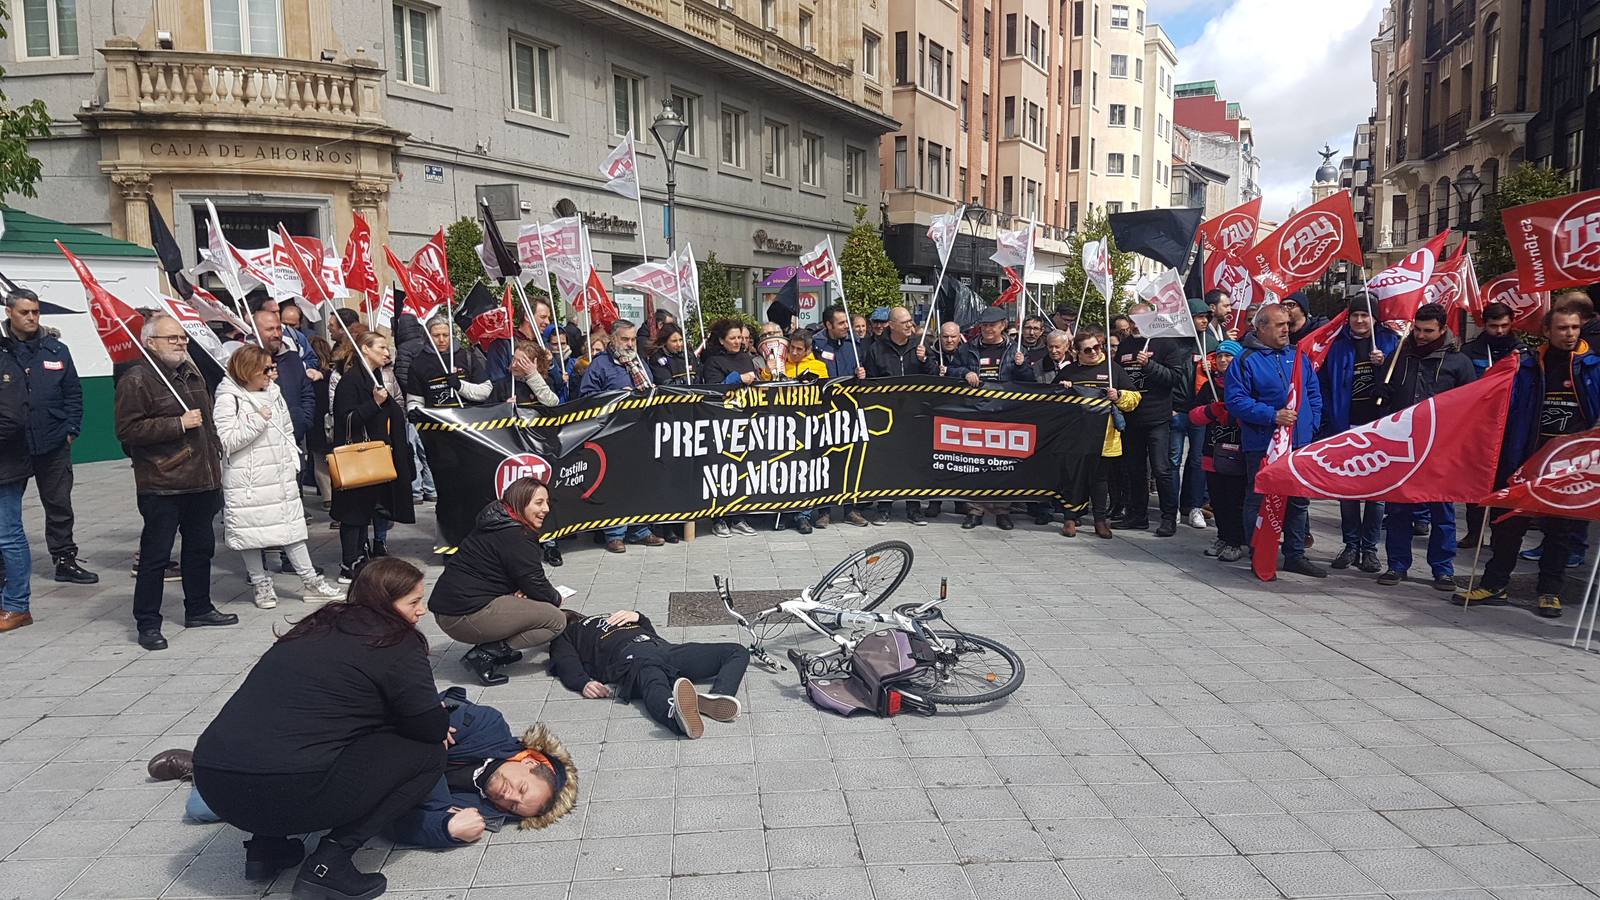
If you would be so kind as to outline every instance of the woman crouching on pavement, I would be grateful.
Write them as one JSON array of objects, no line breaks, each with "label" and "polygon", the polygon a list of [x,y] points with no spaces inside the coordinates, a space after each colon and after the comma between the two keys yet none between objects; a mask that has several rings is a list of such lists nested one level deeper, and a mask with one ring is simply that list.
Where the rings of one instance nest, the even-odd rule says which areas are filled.
[{"label": "woman crouching on pavement", "polygon": [[520,661],[525,651],[548,645],[566,626],[560,595],[547,579],[542,565],[539,532],[551,506],[548,486],[533,477],[523,477],[508,485],[501,500],[492,501],[479,513],[473,531],[463,540],[435,585],[429,602],[440,628],[451,638],[474,645],[461,659],[486,687],[509,681],[497,668]]},{"label": "woman crouching on pavement", "polygon": [[422,571],[402,559],[382,558],[367,563],[351,585],[347,601],[328,604],[300,621],[269,648],[197,742],[193,757],[195,786],[221,820],[253,835],[246,843],[246,878],[267,879],[302,860],[304,844],[288,835],[329,830],[300,869],[293,888],[295,898],[369,900],[386,889],[384,875],[359,872],[351,860],[359,848],[428,797],[444,772],[449,733],[448,716],[436,692],[425,639],[415,626],[425,613]]}]

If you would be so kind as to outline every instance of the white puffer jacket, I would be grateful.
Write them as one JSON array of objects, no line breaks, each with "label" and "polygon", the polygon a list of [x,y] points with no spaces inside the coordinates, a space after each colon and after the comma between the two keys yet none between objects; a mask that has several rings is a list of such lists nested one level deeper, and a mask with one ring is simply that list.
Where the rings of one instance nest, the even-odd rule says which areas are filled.
[{"label": "white puffer jacket", "polygon": [[300,458],[293,436],[291,417],[276,383],[261,392],[248,391],[226,376],[215,391],[214,420],[224,453],[222,482],[224,501],[225,542],[230,549],[239,550],[285,547],[309,538],[299,488]]}]

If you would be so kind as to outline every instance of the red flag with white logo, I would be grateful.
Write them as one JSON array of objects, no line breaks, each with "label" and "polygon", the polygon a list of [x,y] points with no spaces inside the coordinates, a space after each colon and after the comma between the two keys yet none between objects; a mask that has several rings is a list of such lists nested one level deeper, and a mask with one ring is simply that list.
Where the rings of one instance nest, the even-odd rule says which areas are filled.
[{"label": "red flag with white logo", "polygon": [[[1276,579],[1279,549],[1284,531],[1288,494],[1269,490],[1258,473],[1255,485],[1255,492],[1262,495],[1252,537],[1251,560],[1252,569],[1261,581],[1271,581]],[[1263,474],[1270,465],[1292,451],[1294,425],[1280,425],[1275,429],[1260,470]],[[1284,408],[1299,412],[1303,387],[1303,370],[1299,349],[1292,356],[1293,373]]]},{"label": "red flag with white logo", "polygon": [[143,317],[100,285],[88,267],[57,240],[56,245],[74,270],[85,288],[89,310],[99,336],[113,364],[120,364],[139,359],[143,355],[133,334],[143,325]]},{"label": "red flag with white logo", "polygon": [[1208,254],[1203,261],[1202,288],[1206,293],[1221,289],[1230,295],[1231,319],[1225,326],[1229,332],[1242,333],[1249,311],[1260,299],[1261,292],[1248,270],[1233,250]]},{"label": "red flag with white logo", "polygon": [[189,336],[192,343],[204,349],[217,363],[225,368],[229,360],[229,354],[225,351],[221,340],[205,323],[201,314],[183,300],[151,292],[152,297],[158,301],[162,310],[166,312],[180,324]]},{"label": "red flag with white logo", "polygon": [[[1483,307],[1496,302],[1507,305],[1513,312],[1512,330],[1533,334],[1542,333],[1544,317],[1551,307],[1551,295],[1549,291],[1526,291],[1519,286],[1520,280],[1517,272],[1511,272],[1492,279],[1483,286],[1482,295]],[[1483,325],[1482,306],[1474,313],[1478,323]]]},{"label": "red flag with white logo", "polygon": [[1349,311],[1347,307],[1327,323],[1302,338],[1297,344],[1298,350],[1309,359],[1314,371],[1319,371],[1327,356],[1335,339],[1348,322]]},{"label": "red flag with white logo", "polygon": [[[320,276],[321,256],[319,251],[313,259],[308,259],[303,250],[288,233],[280,222],[278,232],[284,252],[285,258],[300,282],[301,296],[315,308],[332,299],[327,287]],[[315,273],[311,268],[313,264],[319,268]],[[306,315],[312,315],[313,310]]]},{"label": "red flag with white logo", "polygon": [[1266,289],[1283,297],[1316,280],[1336,261],[1345,260],[1360,266],[1363,260],[1358,231],[1355,224],[1350,192],[1341,190],[1289,217],[1277,230],[1239,256],[1252,277]]},{"label": "red flag with white logo", "polygon": [[1202,223],[1197,230],[1197,235],[1208,253],[1241,253],[1253,244],[1258,229],[1262,198],[1257,198]]},{"label": "red flag with white logo", "polygon": [[389,262],[405,292],[405,311],[414,315],[424,323],[453,296],[453,287],[450,282],[442,228],[413,257],[409,264],[402,263],[388,246],[384,248]]},{"label": "red flag with white logo", "polygon": [[994,300],[994,305],[1008,305],[1015,302],[1023,295],[1023,283],[1021,278],[1015,270],[1008,266],[1002,268],[1009,281],[1007,288]]},{"label": "red flag with white logo", "polygon": [[1501,519],[1520,514],[1588,520],[1600,520],[1600,427],[1573,435],[1558,437],[1549,441],[1510,476],[1507,487],[1491,494],[1480,501],[1483,506],[1509,510]]},{"label": "red flag with white logo", "polygon": [[599,168],[600,174],[607,179],[605,187],[628,199],[639,200],[640,194],[634,139],[631,131],[613,150]]},{"label": "red flag with white logo", "polygon": [[369,312],[379,297],[379,284],[374,267],[371,250],[371,232],[368,223],[358,214],[352,214],[353,222],[341,267],[344,284],[348,290],[364,296],[361,306],[363,312]]},{"label": "red flag with white logo", "polygon": [[604,287],[597,270],[591,267],[584,291],[574,303],[574,308],[581,312],[587,311],[592,326],[609,334],[613,324],[621,318],[620,313]]},{"label": "red flag with white logo", "polygon": [[1461,247],[1450,259],[1440,262],[1424,291],[1423,303],[1436,303],[1446,308],[1449,313],[1452,330],[1459,336],[1464,334],[1464,327],[1467,313],[1479,318],[1484,301],[1470,257],[1466,250],[1466,240]]},{"label": "red flag with white logo", "polygon": [[467,338],[477,346],[487,349],[490,344],[497,340],[513,339],[512,286],[507,284],[504,291],[502,304],[481,313],[473,319],[466,331]]},{"label": "red flag with white logo", "polygon": [[1520,289],[1528,293],[1586,286],[1600,281],[1600,190],[1573,194],[1505,209],[1500,214],[1515,261]]},{"label": "red flag with white logo", "polygon": [[1291,495],[1344,500],[1368,500],[1409,503],[1478,502],[1492,490],[1518,358],[1513,354],[1495,365],[1478,381],[1450,390],[1372,422],[1310,444],[1274,463],[1265,464],[1257,475],[1256,486],[1259,492],[1280,491]]},{"label": "red flag with white logo", "polygon": [[1377,317],[1382,324],[1402,333],[1411,326],[1417,310],[1422,304],[1426,287],[1434,275],[1450,232],[1444,231],[1399,262],[1374,275],[1367,283],[1368,294],[1377,302]]}]

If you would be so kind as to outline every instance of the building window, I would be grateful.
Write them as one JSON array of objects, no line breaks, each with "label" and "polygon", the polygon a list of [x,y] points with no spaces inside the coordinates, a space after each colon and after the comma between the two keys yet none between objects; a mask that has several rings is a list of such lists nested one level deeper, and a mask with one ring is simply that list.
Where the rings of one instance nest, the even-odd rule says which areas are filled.
[{"label": "building window", "polygon": [[970,82],[963,81],[961,85],[961,90],[959,103],[960,128],[964,132],[969,131],[970,115]]},{"label": "building window", "polygon": [[1041,68],[1045,65],[1045,32],[1043,27],[1029,20],[1029,29],[1028,59]]},{"label": "building window", "polygon": [[966,197],[969,187],[969,174],[967,166],[959,168],[959,184],[958,188],[957,199],[961,200]]},{"label": "building window", "polygon": [[1141,176],[1141,157],[1137,154],[1132,155],[1131,173],[1130,171],[1131,176],[1136,178]]},{"label": "building window", "polygon": [[971,0],[962,0],[960,9],[961,21],[962,40],[964,44],[970,44],[971,38]]},{"label": "building window", "polygon": [[1110,21],[1110,27],[1118,29],[1126,29],[1129,27],[1130,9],[1128,5],[1122,4],[1114,4],[1111,6]]},{"label": "building window", "polygon": [[1135,10],[1136,14],[1136,30],[1141,34],[1145,33],[1146,21],[1146,14],[1143,9]]},{"label": "building window", "polygon": [[1018,55],[1017,44],[1017,32],[1018,16],[1013,13],[1005,15],[1005,56],[1009,57]]},{"label": "building window", "polygon": [[1122,153],[1108,153],[1107,160],[1107,173],[1111,175],[1121,175],[1125,174],[1125,155]]},{"label": "building window", "polygon": [[1163,114],[1158,113],[1158,124],[1157,133],[1159,138],[1165,140],[1168,135],[1167,121]]},{"label": "building window", "polygon": [[[277,56],[281,53],[279,0],[209,0],[211,32],[211,48],[214,52]],[[41,14],[48,0],[25,0],[24,9],[38,8]],[[70,16],[74,0],[65,1]],[[60,8],[63,0],[55,0],[51,4]],[[76,53],[76,33],[74,28],[72,39]],[[59,53],[53,55],[74,55]]]},{"label": "building window", "polygon": [[937,43],[929,41],[926,46],[922,84],[929,93],[942,98],[949,99],[949,78],[954,56]]},{"label": "building window", "polygon": [[894,147],[894,188],[899,189],[907,189],[910,185],[909,178],[908,139],[904,136],[896,136]]},{"label": "building window", "polygon": [[1007,139],[1015,138],[1017,134],[1016,115],[1016,97],[1008,96],[1003,99],[1003,137]]},{"label": "building window", "polygon": [[787,174],[787,125],[767,119],[763,131],[763,171],[765,175],[775,178],[785,178]]},{"label": "building window", "polygon": [[798,15],[799,35],[799,42],[802,48],[814,48],[813,33],[813,17],[811,13],[802,10]]},{"label": "building window", "polygon": [[876,82],[879,76],[879,58],[881,40],[878,35],[864,30],[862,40],[862,71],[865,77]]},{"label": "building window", "polygon": [[990,108],[991,106],[989,93],[985,92],[982,96],[983,102],[981,116],[981,137],[985,140],[989,139],[991,131],[991,115]]},{"label": "building window", "polygon": [[821,187],[823,183],[823,170],[824,160],[823,137],[810,133],[802,133],[802,152],[800,176],[802,184],[813,187]]},{"label": "building window", "polygon": [[1136,81],[1142,83],[1144,79],[1144,60],[1141,58],[1135,58],[1134,63],[1134,76]]},{"label": "building window", "polygon": [[[72,57],[79,54],[76,0],[24,0],[20,3],[25,38],[24,51],[26,58]],[[231,0],[235,41],[240,30],[239,21],[241,14],[237,0]],[[272,34],[275,40],[277,27],[276,6],[272,4]],[[265,0],[256,0],[255,5],[269,5]],[[275,43],[272,55],[277,53]]]},{"label": "building window", "polygon": [[1068,203],[1068,228],[1075,231],[1077,229],[1079,220],[1079,204],[1076,200]]},{"label": "building window", "polygon": [[983,55],[987,58],[992,55],[992,11],[986,7],[983,12],[983,33],[982,37]]},{"label": "building window", "polygon": [[894,80],[896,85],[909,85],[908,74],[908,33],[904,31],[895,32],[894,41]]},{"label": "building window", "polygon": [[762,27],[769,31],[775,31],[777,27],[777,19],[776,0],[761,0],[761,19]]},{"label": "building window", "polygon": [[845,154],[844,189],[846,195],[859,197],[864,195],[864,187],[863,180],[866,169],[866,153],[864,149],[853,147],[846,147]]},{"label": "building window", "polygon": [[701,102],[699,97],[678,89],[672,89],[671,94],[671,101],[675,110],[686,125],[680,146],[682,152],[692,157],[698,157],[702,154],[699,142],[699,129]]},{"label": "building window", "polygon": [[1109,125],[1113,127],[1125,127],[1127,123],[1126,118],[1127,108],[1125,104],[1109,104]]},{"label": "building window", "polygon": [[1002,187],[1001,210],[1005,215],[1013,215],[1015,211],[1014,186],[1014,180],[1013,176],[1002,176]]},{"label": "building window", "polygon": [[1098,102],[1098,72],[1091,72],[1090,93],[1090,102],[1091,106],[1097,106]]},{"label": "building window", "polygon": [[546,118],[555,118],[553,96],[554,48],[515,39],[511,43],[513,109]]},{"label": "building window", "polygon": [[434,47],[435,11],[428,9],[397,3],[393,7],[394,42],[395,46],[393,77],[399,82],[425,88],[435,87],[432,73],[434,66]]},{"label": "building window", "polygon": [[1079,136],[1075,135],[1070,138],[1070,144],[1069,169],[1075,171],[1079,169],[1081,162],[1080,158],[1081,146],[1081,140]]},{"label": "building window", "polygon": [[990,203],[990,176],[985,172],[980,175],[980,187],[979,204],[986,206]]},{"label": "building window", "polygon": [[923,191],[943,196],[948,194],[949,168],[950,154],[940,144],[929,142],[926,148],[926,163],[923,169],[924,176]]},{"label": "building window", "polygon": [[1070,102],[1071,106],[1077,106],[1081,104],[1082,100],[1082,69],[1074,69],[1072,72]]},{"label": "building window", "polygon": [[1031,220],[1037,220],[1039,216],[1039,183],[1030,179],[1024,179],[1024,213]]},{"label": "building window", "polygon": [[1124,54],[1112,54],[1110,57],[1110,77],[1115,78],[1127,78],[1129,73],[1128,62],[1128,56]]},{"label": "building window", "polygon": [[1136,130],[1142,130],[1142,107],[1135,106],[1132,110],[1132,127]]},{"label": "building window", "polygon": [[1044,142],[1043,114],[1043,108],[1029,101],[1026,105],[1027,109],[1027,127],[1028,139],[1035,144],[1043,146]]},{"label": "building window", "polygon": [[745,122],[746,114],[742,111],[724,106],[721,111],[721,164],[738,168],[745,168]]},{"label": "building window", "polygon": [[1088,168],[1091,173],[1096,171],[1097,157],[1097,142],[1095,138],[1090,137],[1089,151]]},{"label": "building window", "polygon": [[637,137],[641,135],[643,81],[640,77],[621,71],[613,71],[613,125],[616,136],[633,135]]},{"label": "building window", "polygon": [[1072,32],[1074,37],[1082,37],[1084,30],[1084,4],[1083,0],[1076,0],[1073,4],[1073,30]]},{"label": "building window", "polygon": [[1120,214],[1123,210],[1123,203],[1114,201],[1106,203],[1106,212],[1108,215],[1113,214]]}]

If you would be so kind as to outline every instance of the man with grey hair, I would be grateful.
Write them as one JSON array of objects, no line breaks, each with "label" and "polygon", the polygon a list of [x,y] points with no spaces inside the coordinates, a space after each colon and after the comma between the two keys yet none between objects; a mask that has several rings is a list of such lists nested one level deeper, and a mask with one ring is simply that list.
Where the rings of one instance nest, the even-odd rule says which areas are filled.
[{"label": "man with grey hair", "polygon": [[139,644],[147,650],[162,650],[169,646],[161,631],[164,578],[176,537],[182,535],[181,568],[186,628],[237,624],[238,616],[219,612],[211,602],[211,563],[215,548],[214,520],[221,507],[221,446],[212,418],[212,398],[188,353],[189,337],[176,319],[156,314],[146,320],[140,338],[150,358],[130,366],[117,385],[115,399],[115,432],[133,460],[137,505],[144,522],[140,540],[133,609]]},{"label": "man with grey hair", "polygon": [[[630,320],[620,319],[612,324],[608,348],[594,355],[580,382],[579,397],[616,391],[653,388],[653,380],[638,355],[636,326]],[[627,542],[652,547],[660,547],[666,542],[646,525],[632,523],[604,529],[606,551],[625,554]]]}]

